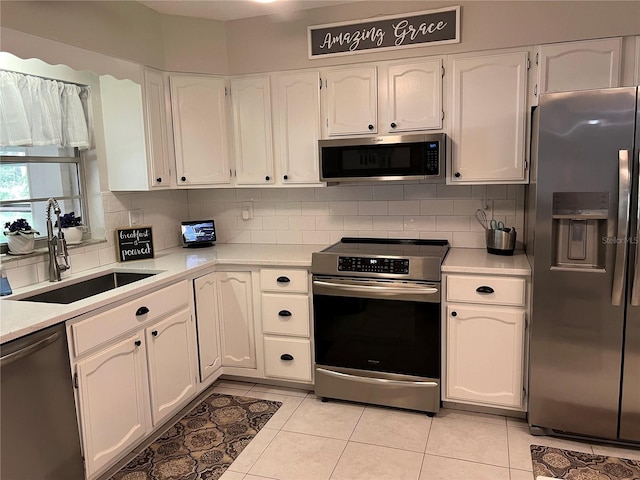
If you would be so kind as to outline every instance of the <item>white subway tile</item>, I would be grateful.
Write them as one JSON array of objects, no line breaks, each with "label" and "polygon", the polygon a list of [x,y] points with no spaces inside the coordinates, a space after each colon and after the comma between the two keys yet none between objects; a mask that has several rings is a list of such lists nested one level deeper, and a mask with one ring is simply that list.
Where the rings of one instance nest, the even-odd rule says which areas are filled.
[{"label": "white subway tile", "polygon": [[216,202],[233,202],[237,201],[236,189],[211,189],[211,201]]},{"label": "white subway tile", "polygon": [[344,216],[344,225],[345,229],[358,231],[363,230],[372,230],[372,216],[367,216],[361,215],[359,216]]},{"label": "white subway tile", "polygon": [[343,189],[342,196],[343,200],[373,200],[373,186],[353,186],[352,185],[340,187]]},{"label": "white subway tile", "polygon": [[358,237],[363,238],[388,238],[388,232],[384,231],[370,231],[364,230],[366,231],[358,231]]},{"label": "white subway tile", "polygon": [[487,193],[487,197],[491,199],[507,199],[507,185],[489,185],[486,187]]},{"label": "white subway tile", "polygon": [[339,242],[342,238],[347,237],[358,237],[358,232],[356,231],[348,231],[342,230],[344,231],[332,231],[330,234],[330,239],[331,243]]},{"label": "white subway tile", "polygon": [[320,187],[314,188],[314,197],[316,201],[337,201],[342,200],[342,188],[337,186],[332,186],[330,187]]},{"label": "white subway tile", "polygon": [[447,240],[452,245],[453,233],[451,232],[420,232],[420,239],[439,240]]},{"label": "white subway tile", "polygon": [[187,201],[190,203],[210,203],[214,201],[213,189],[188,189],[187,192]]},{"label": "white subway tile", "polygon": [[242,219],[238,221],[238,230],[263,230],[263,217],[255,217],[252,219],[248,219],[246,220]]},{"label": "white subway tile", "polygon": [[314,215],[329,216],[329,202],[317,202],[301,202],[301,207],[302,215]]},{"label": "white subway tile", "polygon": [[388,211],[389,215],[420,215],[420,200],[405,200],[403,201],[388,201]]},{"label": "white subway tile", "polygon": [[315,220],[316,216],[291,216],[289,219],[289,230],[302,231],[315,230],[316,226]]},{"label": "white subway tile", "polygon": [[228,203],[223,203],[224,207],[223,214],[225,216],[241,216],[242,209],[242,205],[241,202],[230,202]]},{"label": "white subway tile", "polygon": [[288,198],[287,189],[263,189],[262,194],[262,200],[267,201],[278,202],[282,202],[287,201]]},{"label": "white subway tile", "polygon": [[483,233],[476,232],[453,232],[453,237],[452,246],[456,247],[467,248],[486,248],[486,239]]},{"label": "white subway tile", "polygon": [[402,230],[404,223],[404,216],[372,216],[372,228],[377,231],[384,230],[388,231],[391,230]]},{"label": "white subway tile", "polygon": [[447,200],[432,199],[428,200],[420,200],[420,215],[452,215],[454,212],[454,205],[453,200]]},{"label": "white subway tile", "polygon": [[280,231],[276,232],[277,242],[279,244],[302,244],[303,242],[302,231],[294,231],[288,230],[290,231]]},{"label": "white subway tile", "polygon": [[472,185],[471,188],[471,197],[473,198],[477,198],[482,199],[487,197],[487,186],[485,185]]},{"label": "white subway tile", "polygon": [[274,216],[276,211],[276,202],[271,202],[262,201],[254,204],[254,216]]},{"label": "white subway tile", "polygon": [[289,201],[295,201],[306,202],[315,200],[314,189],[312,188],[290,188],[286,190],[288,194],[287,197]]},{"label": "white subway tile", "polygon": [[234,233],[230,232],[231,233],[230,237],[226,240],[226,243],[232,243],[251,244],[251,230],[239,230]]},{"label": "white subway tile", "polygon": [[316,216],[315,220],[316,230],[342,231],[344,228],[344,216]]},{"label": "white subway tile", "polygon": [[310,244],[327,245],[331,243],[330,236],[331,232],[327,231],[322,231],[314,230],[312,231],[303,231],[302,236],[303,244]]},{"label": "white subway tile", "polygon": [[286,215],[290,216],[295,215],[301,215],[301,202],[280,202],[276,204],[276,215]]},{"label": "white subway tile", "polygon": [[263,223],[263,229],[268,230],[289,230],[289,217],[285,216],[268,216],[266,217],[262,217]]},{"label": "white subway tile", "polygon": [[404,200],[416,200],[432,198],[437,198],[437,185],[433,184],[417,184],[413,185],[404,185]]},{"label": "white subway tile", "polygon": [[494,200],[494,211],[493,209],[494,216],[511,216],[515,215],[516,211],[516,202],[514,198],[510,200]]},{"label": "white subway tile", "polygon": [[6,271],[7,278],[13,290],[14,289],[19,288],[39,282],[37,264],[31,264],[7,270]]},{"label": "white subway tile", "polygon": [[16,263],[17,268],[18,267],[25,266],[41,262],[47,258],[49,256],[45,255],[32,255],[34,256],[24,257],[16,256],[17,261],[11,263]]},{"label": "white subway tile", "polygon": [[216,233],[220,231],[229,230],[234,230],[238,229],[238,225],[239,219],[238,217],[226,216],[228,217],[220,217],[215,219],[215,225]]},{"label": "white subway tile", "polygon": [[437,184],[437,194],[438,198],[466,198],[471,197],[471,186],[453,185]]},{"label": "white subway tile", "polygon": [[436,231],[448,231],[453,232],[460,231],[464,231],[468,232],[470,229],[470,221],[469,217],[465,216],[436,216]]},{"label": "white subway tile", "polygon": [[105,212],[116,212],[123,211],[131,209],[132,201],[131,194],[123,193],[112,193],[112,194],[106,197],[107,201],[105,207]]},{"label": "white subway tile", "polygon": [[388,201],[358,201],[358,215],[388,215]]},{"label": "white subway tile", "polygon": [[434,231],[436,223],[436,216],[404,216],[404,231]]},{"label": "white subway tile", "polygon": [[330,215],[358,215],[358,206],[357,202],[349,201],[337,201],[335,202],[330,202],[329,207]]},{"label": "white subway tile", "polygon": [[373,200],[404,200],[404,190],[402,185],[384,185],[382,186],[373,186]]},{"label": "white subway tile", "polygon": [[476,199],[457,199],[453,201],[454,205],[453,215],[475,215],[476,210],[483,208],[482,200]]},{"label": "white subway tile", "polygon": [[270,230],[255,230],[251,232],[251,243],[273,244],[277,244],[276,231]]},{"label": "white subway tile", "polygon": [[116,253],[114,248],[103,248],[98,250],[99,260],[101,266],[111,264],[117,261]]},{"label": "white subway tile", "polygon": [[[48,262],[40,262],[36,264],[36,265],[38,280],[39,282],[48,281],[49,277]],[[115,252],[114,250],[114,254],[115,256]]]},{"label": "white subway tile", "polygon": [[417,232],[413,231],[405,231],[401,230],[397,231],[390,230],[389,232],[388,230],[388,238],[392,238],[413,239],[418,237],[418,236]]},{"label": "white subway tile", "polygon": [[100,257],[97,251],[89,252],[75,254],[70,257],[71,271],[72,273],[76,273],[100,266]]},{"label": "white subway tile", "polygon": [[262,189],[254,188],[247,188],[245,189],[236,189],[236,197],[237,201],[262,201]]}]

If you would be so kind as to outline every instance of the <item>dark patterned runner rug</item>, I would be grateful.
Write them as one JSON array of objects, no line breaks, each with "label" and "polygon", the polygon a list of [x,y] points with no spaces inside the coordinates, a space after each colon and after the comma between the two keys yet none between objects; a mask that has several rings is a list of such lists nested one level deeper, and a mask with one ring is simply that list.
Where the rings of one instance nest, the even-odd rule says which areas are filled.
[{"label": "dark patterned runner rug", "polygon": [[542,476],[566,480],[640,480],[640,461],[602,455],[590,454],[543,446],[530,445],[534,477]]},{"label": "dark patterned runner rug", "polygon": [[219,394],[214,393],[205,399],[171,427],[159,438],[113,476],[110,480],[217,480],[279,408],[282,402]]}]

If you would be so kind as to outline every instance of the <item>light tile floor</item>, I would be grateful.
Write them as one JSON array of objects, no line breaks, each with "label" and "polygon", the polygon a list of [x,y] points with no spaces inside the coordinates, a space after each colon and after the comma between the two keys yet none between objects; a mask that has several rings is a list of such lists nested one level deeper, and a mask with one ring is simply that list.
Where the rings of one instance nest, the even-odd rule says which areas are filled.
[{"label": "light tile floor", "polygon": [[533,480],[529,446],[534,443],[592,453],[604,454],[640,460],[640,450],[551,438],[531,436],[524,420],[445,409],[433,418],[421,413],[333,400],[325,404],[311,392],[224,380],[216,383],[212,391],[280,401],[284,404],[222,476],[223,480]]}]

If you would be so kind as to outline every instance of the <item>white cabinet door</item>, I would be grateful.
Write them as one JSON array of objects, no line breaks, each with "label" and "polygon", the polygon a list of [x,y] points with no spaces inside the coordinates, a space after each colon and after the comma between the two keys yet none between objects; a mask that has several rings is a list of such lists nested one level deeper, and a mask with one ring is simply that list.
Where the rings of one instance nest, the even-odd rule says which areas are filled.
[{"label": "white cabinet door", "polygon": [[523,399],[523,370],[525,310],[505,307],[489,307],[451,304],[446,307],[447,343],[446,383],[447,387],[446,397],[451,400],[464,400],[496,406],[521,407]]},{"label": "white cabinet door", "polygon": [[181,187],[187,187],[193,185],[210,185],[230,183],[230,173],[227,143],[227,118],[225,88],[225,79],[216,77],[171,75],[170,79],[172,112],[175,150],[177,185]]},{"label": "white cabinet door", "polygon": [[144,93],[146,130],[147,134],[147,155],[149,163],[150,185],[153,188],[167,187],[171,185],[171,163],[173,159],[170,153],[167,128],[166,107],[166,96],[163,76],[161,72],[145,68],[144,76],[145,86]]},{"label": "white cabinet door", "polygon": [[203,276],[194,280],[199,358],[200,374],[200,380],[203,381],[217,371],[221,367],[220,338],[218,319],[218,302],[216,288],[216,273],[214,272]]},{"label": "white cabinet door", "polygon": [[318,71],[308,73],[300,73],[282,74],[277,77],[277,105],[276,110],[278,114],[276,126],[278,135],[277,149],[281,164],[281,180],[283,184],[319,183],[319,159],[318,140],[320,136],[320,79]]},{"label": "white cabinet door", "polygon": [[82,436],[84,440],[87,476],[92,476],[118,456],[128,451],[145,436],[150,421],[148,384],[144,340],[142,331],[121,341],[95,355],[77,363],[76,370],[78,377],[78,391]]},{"label": "white cabinet door", "polygon": [[620,86],[620,72],[621,66],[620,59],[622,47],[622,39],[618,37],[592,40],[543,45],[540,46],[537,58],[538,66],[538,88],[539,94],[554,92],[615,87]]},{"label": "white cabinet door", "polygon": [[193,342],[194,334],[191,314],[189,309],[184,309],[168,317],[145,330],[147,349],[153,426],[159,425],[195,394],[197,381],[194,364],[194,347]]},{"label": "white cabinet door", "polygon": [[235,151],[236,183],[243,185],[261,185],[274,183],[270,88],[269,76],[260,77],[241,78],[231,79],[231,93],[234,121]]},{"label": "white cabinet door", "polygon": [[383,129],[391,133],[416,130],[435,129],[442,129],[442,61],[438,59],[407,63],[391,64],[388,69],[388,117]]},{"label": "white cabinet door", "polygon": [[369,67],[343,68],[327,71],[325,75],[326,81],[324,85],[326,126],[326,136],[377,133],[377,69],[374,65]]},{"label": "white cabinet door", "polygon": [[527,67],[527,52],[457,56],[450,59],[451,83],[451,168],[447,168],[449,184],[493,183],[526,183],[528,172],[525,168],[525,156],[527,117],[526,103]]},{"label": "white cabinet door", "polygon": [[251,272],[217,272],[216,286],[218,291],[222,362],[222,366],[256,368],[256,357]]}]

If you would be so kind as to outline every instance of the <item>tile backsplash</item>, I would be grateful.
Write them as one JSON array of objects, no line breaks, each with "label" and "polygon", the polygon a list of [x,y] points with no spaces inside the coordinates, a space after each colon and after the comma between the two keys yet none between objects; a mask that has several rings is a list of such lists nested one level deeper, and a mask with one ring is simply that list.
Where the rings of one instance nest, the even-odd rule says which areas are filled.
[{"label": "tile backsplash", "polygon": [[[102,192],[106,242],[70,248],[72,272],[76,273],[115,262],[114,228],[130,226],[130,218],[135,217],[141,225],[153,226],[154,250],[159,251],[181,245],[179,225],[182,220],[215,219],[218,243],[313,244],[331,244],[344,236],[397,238],[447,239],[453,247],[485,248],[483,228],[475,221],[475,210],[488,205],[487,215],[517,228],[519,241],[524,238],[524,185],[450,186],[441,184],[411,183],[305,188],[271,188],[174,190],[151,192],[122,193]],[[46,254],[26,258],[3,258],[2,265],[14,289],[49,279]],[[253,213],[252,218],[243,219],[243,205]]]}]

